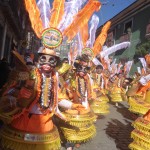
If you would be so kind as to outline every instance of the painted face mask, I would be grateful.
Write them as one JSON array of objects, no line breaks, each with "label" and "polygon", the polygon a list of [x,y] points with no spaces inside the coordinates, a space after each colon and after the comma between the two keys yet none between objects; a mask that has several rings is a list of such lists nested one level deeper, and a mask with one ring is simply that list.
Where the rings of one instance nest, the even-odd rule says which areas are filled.
[{"label": "painted face mask", "polygon": [[113,84],[117,79],[117,76],[115,75],[111,77],[110,80]]},{"label": "painted face mask", "polygon": [[88,72],[89,68],[90,67],[84,66],[78,66],[77,71],[78,72],[82,72],[86,74]]},{"label": "painted face mask", "polygon": [[47,55],[41,55],[39,59],[39,62],[40,66],[44,65],[48,65],[52,67],[55,67],[57,63],[57,60],[55,56]]}]

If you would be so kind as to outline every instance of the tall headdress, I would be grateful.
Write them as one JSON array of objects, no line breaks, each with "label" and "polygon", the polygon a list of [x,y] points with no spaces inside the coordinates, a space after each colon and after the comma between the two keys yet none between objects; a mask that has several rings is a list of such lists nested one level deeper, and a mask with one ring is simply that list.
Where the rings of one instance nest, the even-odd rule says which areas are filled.
[{"label": "tall headdress", "polygon": [[[47,50],[60,52],[61,43],[69,44],[70,48],[69,49],[68,57],[71,62],[75,62],[74,61],[78,55],[87,54],[93,59],[100,52],[105,41],[107,37],[107,32],[109,28],[111,23],[107,22],[104,26],[100,34],[96,40],[95,39],[96,28],[97,28],[99,21],[98,16],[94,14],[95,11],[99,11],[101,7],[101,3],[97,0],[71,0],[67,1],[63,0],[54,0],[52,8],[51,8],[49,0],[24,0],[25,2],[26,10],[28,11],[31,22],[32,27],[37,37],[41,38],[43,44],[45,48],[44,51],[46,52]],[[87,26],[89,21],[89,27]]]}]

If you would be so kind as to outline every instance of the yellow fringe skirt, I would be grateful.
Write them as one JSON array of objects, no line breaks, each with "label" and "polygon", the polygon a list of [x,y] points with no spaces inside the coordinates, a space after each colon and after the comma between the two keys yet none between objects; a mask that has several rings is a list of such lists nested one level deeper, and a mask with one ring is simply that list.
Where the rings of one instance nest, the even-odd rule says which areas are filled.
[{"label": "yellow fringe skirt", "polygon": [[128,102],[130,107],[129,108],[130,111],[134,113],[141,114],[143,115],[147,113],[146,112],[150,109],[150,104],[141,100],[136,99],[131,97],[129,97],[129,101]]},{"label": "yellow fringe skirt", "polygon": [[136,142],[132,142],[129,146],[129,149],[134,150],[146,150],[146,148],[141,146],[142,145],[138,145]]},{"label": "yellow fringe skirt", "polygon": [[95,100],[91,102],[90,106],[94,113],[98,115],[101,114],[108,114],[109,112],[108,108],[109,110],[109,106],[106,101],[101,101]]},{"label": "yellow fringe skirt", "polygon": [[61,129],[63,133],[65,138],[68,142],[75,143],[79,143],[86,142],[94,137],[96,133],[96,129],[94,125],[95,120],[96,122],[96,117],[94,113],[90,112],[89,113],[81,115],[73,115],[65,113],[65,114],[69,120],[68,124],[72,126],[73,127],[67,127],[67,124],[66,127],[61,127]]},{"label": "yellow fringe skirt", "polygon": [[6,150],[8,149],[15,150],[59,150],[60,148],[61,147],[59,134],[57,129],[55,126],[50,132],[41,134],[33,133],[28,133],[22,132],[13,128],[9,126],[4,126],[6,127],[3,127],[0,133],[1,142],[1,146]]},{"label": "yellow fringe skirt", "polygon": [[141,117],[136,120],[135,121],[133,124],[134,128],[136,129],[132,131],[131,134],[131,138],[135,139],[134,140],[134,142],[132,142],[129,146],[130,149],[133,150],[149,150],[150,148],[150,137],[149,139],[150,135],[150,122]]},{"label": "yellow fringe skirt", "polygon": [[123,100],[121,94],[122,93],[113,93],[115,94],[110,94],[111,100],[113,102],[122,102]]},{"label": "yellow fringe skirt", "polygon": [[103,95],[98,98],[100,101],[109,102],[109,98],[105,95]]}]

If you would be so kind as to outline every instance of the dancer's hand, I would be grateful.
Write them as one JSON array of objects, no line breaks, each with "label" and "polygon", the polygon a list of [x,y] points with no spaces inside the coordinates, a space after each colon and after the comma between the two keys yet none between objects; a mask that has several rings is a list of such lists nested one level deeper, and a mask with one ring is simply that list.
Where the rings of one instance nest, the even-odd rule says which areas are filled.
[{"label": "dancer's hand", "polygon": [[72,109],[81,108],[85,108],[83,105],[79,104],[72,104]]},{"label": "dancer's hand", "polygon": [[32,95],[32,91],[24,87],[22,87],[19,94],[19,98],[24,98],[29,99]]}]

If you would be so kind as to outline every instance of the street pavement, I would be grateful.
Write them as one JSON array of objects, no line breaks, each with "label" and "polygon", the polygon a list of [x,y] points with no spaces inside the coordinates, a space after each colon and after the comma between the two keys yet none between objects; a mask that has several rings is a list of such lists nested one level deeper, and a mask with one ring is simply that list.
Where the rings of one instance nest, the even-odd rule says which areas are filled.
[{"label": "street pavement", "polygon": [[[131,137],[130,139],[130,134],[133,129],[132,124],[131,126],[132,123],[138,116],[132,113],[128,110],[128,105],[126,101],[119,103],[118,107],[117,105],[116,107],[113,103],[109,103],[110,109],[110,113],[108,114],[103,116],[99,116],[99,117],[96,123],[97,133],[95,137],[90,141],[86,143],[81,145],[80,148],[74,148],[74,150],[129,150],[128,146],[132,141]],[[61,150],[65,150],[65,148],[63,146]]]}]

